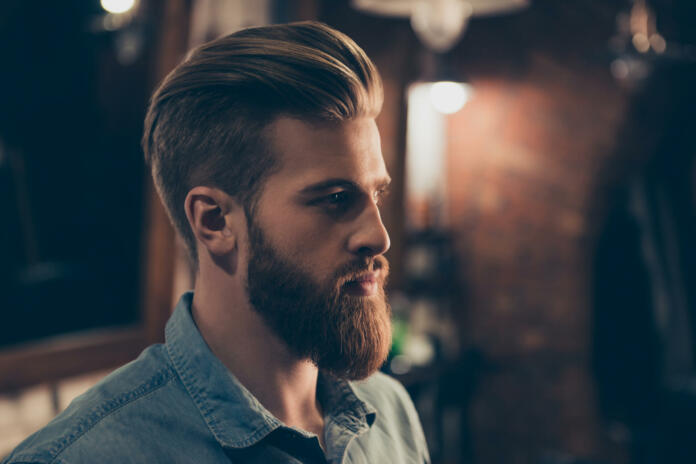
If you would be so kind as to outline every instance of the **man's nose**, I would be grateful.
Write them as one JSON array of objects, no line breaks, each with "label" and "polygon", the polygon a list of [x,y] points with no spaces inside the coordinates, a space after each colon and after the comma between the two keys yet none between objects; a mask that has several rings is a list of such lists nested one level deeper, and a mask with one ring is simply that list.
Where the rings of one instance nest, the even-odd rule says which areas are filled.
[{"label": "man's nose", "polygon": [[382,221],[378,206],[373,203],[369,204],[356,220],[357,227],[349,238],[348,245],[349,251],[354,254],[364,256],[375,256],[383,254],[390,248],[390,240],[389,235]]}]

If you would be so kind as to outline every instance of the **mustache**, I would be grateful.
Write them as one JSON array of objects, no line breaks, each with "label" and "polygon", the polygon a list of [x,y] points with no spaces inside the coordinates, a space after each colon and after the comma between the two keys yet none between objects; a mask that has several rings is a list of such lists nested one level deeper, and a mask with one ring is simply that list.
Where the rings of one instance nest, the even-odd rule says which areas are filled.
[{"label": "mustache", "polygon": [[390,267],[387,259],[382,255],[355,260],[347,263],[338,270],[335,275],[335,280],[339,287],[349,282],[357,279],[366,272],[373,272],[377,274],[378,281],[381,286],[385,285],[389,272]]}]

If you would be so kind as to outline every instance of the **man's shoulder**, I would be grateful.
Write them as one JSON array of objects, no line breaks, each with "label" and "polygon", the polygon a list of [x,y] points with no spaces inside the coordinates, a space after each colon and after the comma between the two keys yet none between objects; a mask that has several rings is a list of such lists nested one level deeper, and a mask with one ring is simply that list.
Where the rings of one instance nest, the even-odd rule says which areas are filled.
[{"label": "man's shoulder", "polygon": [[175,378],[176,374],[169,361],[166,351],[162,345],[153,345],[148,348],[136,359],[113,372],[76,399],[47,425],[26,439],[4,460],[2,464],[48,462],[60,463],[66,453],[73,454],[76,450],[82,458],[88,458],[87,448],[105,446],[110,442],[120,442],[120,438],[130,435],[135,436],[147,421],[142,419],[166,402],[166,396],[177,396],[170,385]]}]

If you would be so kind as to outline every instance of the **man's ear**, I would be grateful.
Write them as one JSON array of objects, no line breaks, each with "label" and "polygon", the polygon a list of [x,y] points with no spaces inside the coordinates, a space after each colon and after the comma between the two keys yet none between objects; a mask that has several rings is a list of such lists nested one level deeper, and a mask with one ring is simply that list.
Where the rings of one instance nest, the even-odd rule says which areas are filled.
[{"label": "man's ear", "polygon": [[190,226],[197,239],[213,256],[221,256],[235,250],[238,244],[239,236],[239,225],[235,219],[243,211],[238,203],[234,198],[217,188],[202,186],[196,186],[188,192],[185,201],[185,211]]}]

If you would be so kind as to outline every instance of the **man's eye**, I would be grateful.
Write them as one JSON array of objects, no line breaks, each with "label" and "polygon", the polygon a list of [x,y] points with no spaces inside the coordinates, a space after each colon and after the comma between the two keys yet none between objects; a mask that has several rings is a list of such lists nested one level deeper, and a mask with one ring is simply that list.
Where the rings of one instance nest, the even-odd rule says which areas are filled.
[{"label": "man's eye", "polygon": [[350,200],[351,195],[343,189],[342,191],[333,193],[324,197],[323,203],[327,205],[334,206],[336,207],[346,205]]},{"label": "man's eye", "polygon": [[338,214],[347,212],[355,204],[356,196],[354,193],[344,190],[329,194],[318,199],[313,203],[332,214]]},{"label": "man's eye", "polygon": [[347,201],[348,197],[348,193],[345,191],[340,191],[331,194],[325,197],[325,203],[332,205],[339,205]]}]

